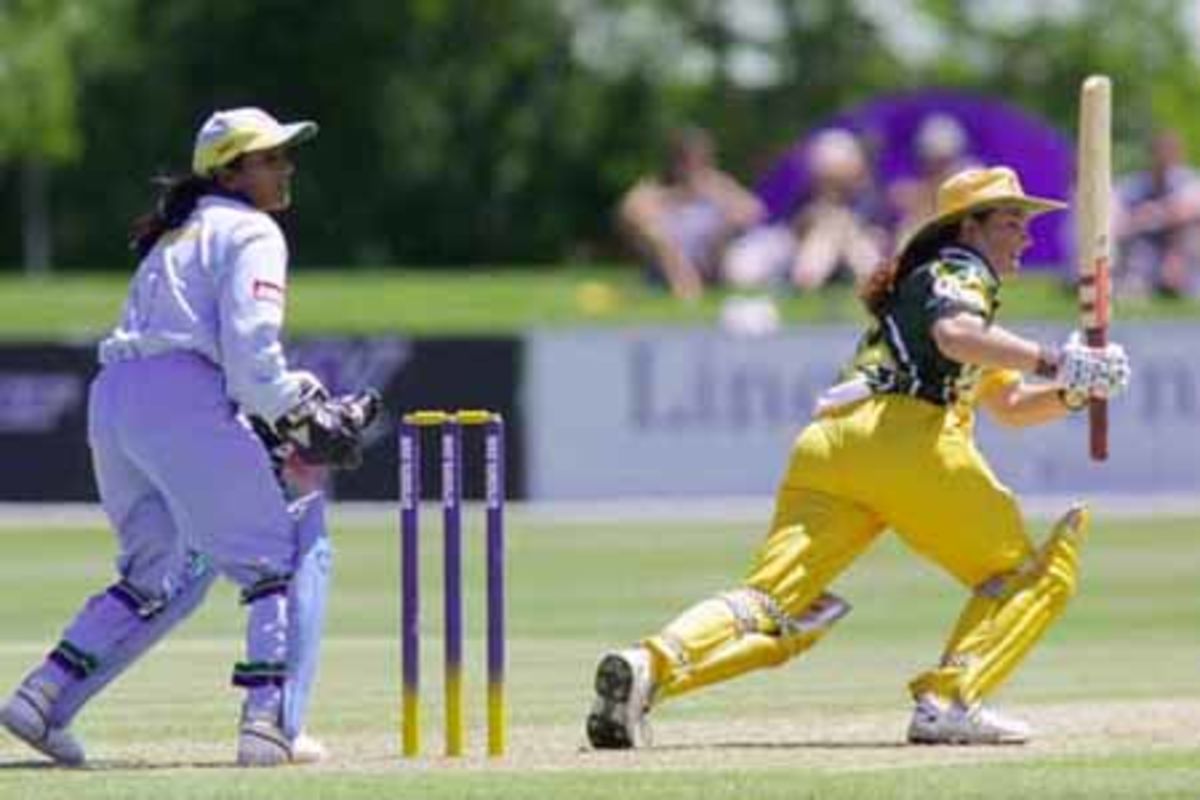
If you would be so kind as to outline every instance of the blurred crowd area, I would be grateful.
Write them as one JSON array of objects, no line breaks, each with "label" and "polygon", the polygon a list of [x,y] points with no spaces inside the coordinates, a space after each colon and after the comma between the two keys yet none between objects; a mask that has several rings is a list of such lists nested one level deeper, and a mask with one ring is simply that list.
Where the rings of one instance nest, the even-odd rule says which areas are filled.
[{"label": "blurred crowd area", "polygon": [[[1114,157],[1122,170],[1152,169],[1142,152],[1155,128],[1171,128],[1200,148],[1197,15],[1194,0],[1052,2],[873,0],[498,0],[491,2],[356,0],[333,4],[291,0],[23,0],[0,6],[0,269],[128,271],[127,225],[153,202],[153,178],[187,169],[194,131],[214,109],[257,105],[284,119],[313,119],[322,125],[319,140],[299,156],[294,212],[284,217],[296,266],[471,270],[482,264],[536,269],[611,264],[654,244],[637,230],[646,208],[685,193],[670,177],[663,152],[668,133],[690,122],[713,133],[705,146],[730,180],[701,181],[737,223],[704,245],[707,210],[699,203],[675,223],[698,251],[693,278],[668,266],[648,272],[679,295],[694,296],[716,282],[812,288],[848,278],[889,247],[929,197],[929,174],[919,160],[921,148],[962,149],[958,159],[1014,164],[1030,191],[1062,197],[1071,191],[1073,138],[1080,81],[1093,72],[1113,77]],[[1191,292],[1190,249],[1161,224],[1191,212],[1152,207],[1124,218],[1145,244],[1130,248],[1128,291]],[[1062,269],[1071,263],[1070,221],[1037,226],[1029,266]],[[890,97],[935,97],[937,104],[890,105]],[[1184,193],[1176,169],[1170,194]]]},{"label": "blurred crowd area", "polygon": [[[925,110],[913,125],[897,127],[898,142],[885,140],[888,127],[830,124],[808,134],[768,175],[741,181],[722,169],[712,133],[699,128],[680,128],[667,137],[659,170],[639,178],[622,197],[616,210],[617,226],[642,265],[647,280],[683,300],[695,299],[711,286],[778,292],[814,292],[832,284],[856,285],[893,254],[907,234],[933,213],[937,189],[946,178],[965,168],[1006,163],[1017,166],[1024,179],[1050,195],[1069,199],[1073,190],[1073,145],[1035,120],[1022,119],[1030,145],[1022,146],[1019,135],[1011,138],[1008,150],[984,147],[968,128],[990,126],[989,116],[1012,114],[1012,108],[987,109],[986,99],[965,110],[965,119],[945,110]],[[1118,177],[1113,193],[1113,280],[1117,292],[1127,296],[1200,296],[1200,174],[1189,164],[1182,139],[1176,131],[1158,130],[1145,141],[1144,168]],[[1069,214],[1051,226],[1034,230],[1035,243],[1030,250],[1031,267],[1074,280],[1074,224]],[[881,154],[890,148],[911,154],[900,168],[881,169]],[[1012,119],[1001,124],[1012,131]]]}]

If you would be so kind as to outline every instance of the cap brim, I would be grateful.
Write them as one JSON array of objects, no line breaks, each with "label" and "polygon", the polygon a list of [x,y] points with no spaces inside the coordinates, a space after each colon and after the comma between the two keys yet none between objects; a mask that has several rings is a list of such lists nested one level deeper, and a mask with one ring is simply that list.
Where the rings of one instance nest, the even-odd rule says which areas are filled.
[{"label": "cap brim", "polygon": [[1024,209],[1031,219],[1049,212],[1068,209],[1068,203],[1047,198],[1026,195],[994,197],[963,208],[936,215],[927,220],[903,239],[896,251],[897,255],[903,254],[913,243],[934,231],[959,220],[972,213],[999,206],[1014,205]]},{"label": "cap brim", "polygon": [[280,136],[272,138],[271,143],[260,149],[282,146],[294,146],[312,139],[317,135],[319,128],[316,122],[307,120],[298,122],[280,125]]},{"label": "cap brim", "polygon": [[273,135],[261,136],[239,152],[246,153],[273,149],[279,147],[291,147],[312,139],[318,134],[319,126],[314,122],[308,120],[280,125]]}]

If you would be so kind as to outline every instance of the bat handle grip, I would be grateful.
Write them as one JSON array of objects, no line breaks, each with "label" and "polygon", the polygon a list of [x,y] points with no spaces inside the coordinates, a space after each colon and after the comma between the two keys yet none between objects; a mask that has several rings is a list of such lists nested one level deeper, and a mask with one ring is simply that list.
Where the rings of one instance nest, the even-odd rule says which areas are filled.
[{"label": "bat handle grip", "polygon": [[[1089,423],[1090,455],[1093,461],[1105,461],[1108,456],[1108,406],[1107,399],[1101,398],[1092,398],[1089,403]],[[1107,345],[1107,331],[1104,327],[1088,328],[1086,332],[1088,346],[1102,348]]]},{"label": "bat handle grip", "polygon": [[1108,423],[1108,409],[1107,400],[1094,398],[1089,403],[1090,454],[1093,461],[1105,461],[1108,456],[1108,439],[1107,435]]}]

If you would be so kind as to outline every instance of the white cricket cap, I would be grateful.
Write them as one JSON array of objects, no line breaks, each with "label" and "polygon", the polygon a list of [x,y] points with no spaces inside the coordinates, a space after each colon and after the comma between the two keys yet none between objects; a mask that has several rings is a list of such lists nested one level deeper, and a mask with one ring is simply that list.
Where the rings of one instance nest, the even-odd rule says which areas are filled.
[{"label": "white cricket cap", "polygon": [[318,124],[307,120],[290,123],[281,123],[268,113],[254,106],[216,111],[204,122],[196,136],[192,162],[193,174],[204,176],[211,175],[214,171],[246,153],[301,143],[314,137],[318,131]]}]

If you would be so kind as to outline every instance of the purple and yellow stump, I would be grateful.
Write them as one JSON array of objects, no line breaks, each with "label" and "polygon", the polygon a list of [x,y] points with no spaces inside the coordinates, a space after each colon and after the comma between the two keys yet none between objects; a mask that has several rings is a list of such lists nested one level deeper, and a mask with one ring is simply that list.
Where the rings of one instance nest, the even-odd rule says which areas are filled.
[{"label": "purple and yellow stump", "polygon": [[401,534],[401,635],[402,691],[402,749],[405,756],[416,756],[420,750],[419,687],[419,631],[420,609],[419,572],[419,521],[421,446],[420,429],[405,419],[400,423],[399,450],[400,520]]},{"label": "purple and yellow stump", "polygon": [[488,755],[495,757],[503,755],[506,746],[505,733],[506,729],[504,688],[505,684],[506,643],[505,620],[505,544],[504,521],[505,483],[504,462],[505,446],[503,421],[497,414],[485,426],[485,472],[487,572],[487,657]]},{"label": "purple and yellow stump", "polygon": [[502,756],[506,748],[504,678],[505,669],[504,514],[504,425],[501,415],[488,411],[467,410],[454,412],[418,411],[403,415],[399,432],[399,465],[401,545],[401,649],[403,684],[402,707],[402,747],[405,757],[420,754],[419,679],[420,598],[419,575],[419,515],[422,429],[433,428],[440,431],[440,470],[443,519],[443,554],[445,689],[445,754],[451,758],[464,754],[463,671],[462,501],[463,489],[463,428],[476,427],[483,429],[485,496],[486,500],[487,694],[488,756]]}]

